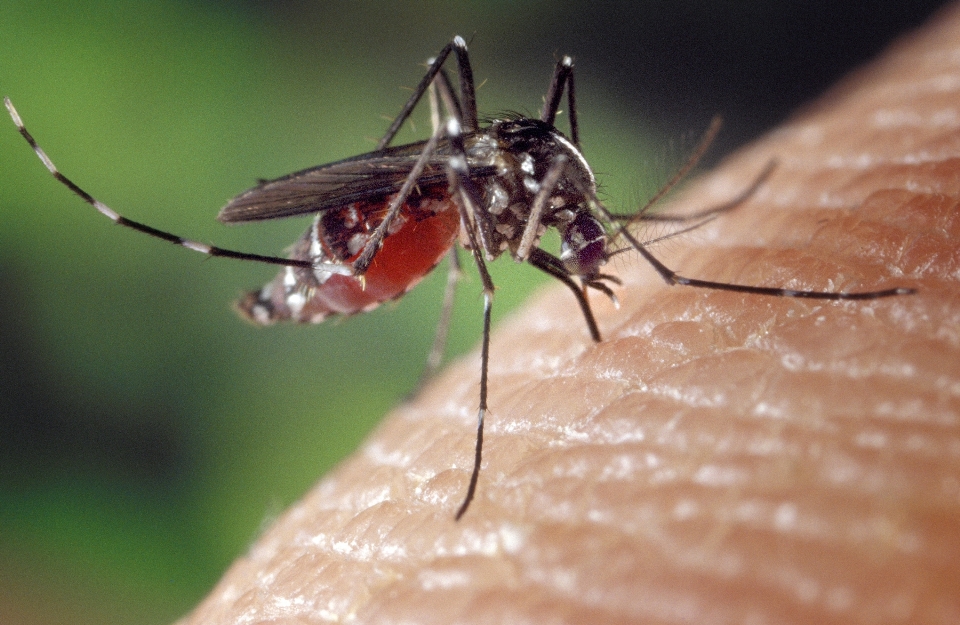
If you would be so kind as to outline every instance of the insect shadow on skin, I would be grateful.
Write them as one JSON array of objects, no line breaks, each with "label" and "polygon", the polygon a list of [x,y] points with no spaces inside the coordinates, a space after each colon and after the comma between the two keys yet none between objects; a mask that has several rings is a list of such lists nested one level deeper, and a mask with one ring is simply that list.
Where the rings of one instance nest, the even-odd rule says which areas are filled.
[{"label": "insect shadow on skin", "polygon": [[[257,324],[268,325],[278,321],[319,323],[329,316],[362,313],[408,292],[446,256],[451,262],[441,318],[424,376],[428,376],[441,361],[460,266],[457,243],[471,254],[484,287],[478,416],[474,460],[467,491],[454,516],[458,520],[465,514],[476,492],[482,457],[484,420],[487,409],[490,327],[494,285],[486,266],[507,251],[517,262],[526,262],[565,284],[576,298],[592,340],[600,342],[601,336],[587,296],[591,288],[615,300],[613,288],[620,282],[600,269],[612,256],[632,250],[640,254],[669,285],[681,285],[762,295],[828,300],[867,300],[915,292],[903,287],[856,293],[795,290],[709,281],[682,276],[665,266],[646,248],[649,244],[692,230],[745,202],[774,171],[770,162],[742,193],[721,205],[687,215],[654,214],[649,209],[680,181],[702,156],[720,127],[716,118],[687,162],[638,213],[611,213],[597,197],[596,179],[580,148],[572,59],[565,56],[556,64],[539,119],[512,114],[479,126],[474,82],[466,44],[458,35],[442,49],[373,152],[264,181],[230,201],[217,216],[222,223],[242,223],[314,213],[314,221],[286,258],[235,251],[196,242],[121,216],[62,175],[31,135],[8,97],[4,102],[17,128],[55,178],[113,222],[204,254],[283,266],[278,276],[264,287],[243,297],[236,305],[241,314]],[[392,140],[426,93],[430,101],[433,132],[427,141],[391,147]],[[677,230],[642,243],[631,230],[638,222],[678,223]],[[540,238],[550,227],[559,231],[561,246],[559,256],[539,248]],[[567,100],[569,135],[559,131],[554,124],[565,93]],[[456,59],[458,82],[456,89],[443,66],[451,55]]]}]

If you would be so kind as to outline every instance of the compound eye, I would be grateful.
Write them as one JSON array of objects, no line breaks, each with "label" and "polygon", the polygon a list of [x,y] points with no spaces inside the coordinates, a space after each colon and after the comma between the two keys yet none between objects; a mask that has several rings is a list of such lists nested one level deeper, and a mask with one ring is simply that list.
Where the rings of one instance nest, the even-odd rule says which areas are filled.
[{"label": "compound eye", "polygon": [[580,212],[565,229],[562,235],[560,258],[566,268],[571,274],[588,279],[595,277],[599,272],[599,268],[608,261],[608,255],[606,249],[607,239],[606,232],[599,220],[587,212]]}]

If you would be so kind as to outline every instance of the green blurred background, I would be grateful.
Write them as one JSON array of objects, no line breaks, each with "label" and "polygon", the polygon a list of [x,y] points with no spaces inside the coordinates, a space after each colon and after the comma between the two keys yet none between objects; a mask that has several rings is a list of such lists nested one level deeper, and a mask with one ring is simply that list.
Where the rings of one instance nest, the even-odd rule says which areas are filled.
[{"label": "green blurred background", "polygon": [[[51,2],[4,0],[0,6],[0,95],[10,95],[33,134],[67,175],[120,213],[179,234],[240,250],[278,254],[307,228],[308,218],[227,229],[213,219],[222,203],[257,180],[370,150],[423,72],[422,62],[458,33],[469,39],[482,112],[537,112],[556,57],[575,56],[583,142],[612,206],[626,209],[652,193],[716,112],[727,122],[715,156],[763,131],[934,10],[938,2],[829,3],[825,2],[422,2],[418,3],[232,2]],[[439,272],[400,302],[338,324],[257,329],[239,320],[229,307],[238,294],[271,278],[275,269],[197,255],[112,225],[51,178],[3,115],[0,119],[0,585],[0,624],[168,623],[193,607],[264,526],[356,446],[379,418],[411,390],[419,374],[437,318],[444,271]],[[480,321],[477,279],[470,274],[459,293],[451,351],[459,355],[477,342]],[[505,261],[496,264],[498,318],[544,281],[534,270]],[[416,130],[404,129],[400,142],[422,138],[428,122],[420,115]]]}]

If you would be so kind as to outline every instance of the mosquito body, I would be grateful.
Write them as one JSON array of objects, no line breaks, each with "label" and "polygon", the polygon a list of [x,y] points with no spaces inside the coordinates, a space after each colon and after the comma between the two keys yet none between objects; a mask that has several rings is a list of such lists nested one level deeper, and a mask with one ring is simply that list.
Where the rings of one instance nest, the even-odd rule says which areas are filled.
[{"label": "mosquito body", "polygon": [[[598,222],[593,231],[590,263],[579,251],[589,213],[576,211],[584,199],[578,187],[596,191],[592,172],[569,140],[541,120],[522,119],[494,121],[490,126],[463,137],[459,148],[448,138],[433,148],[413,189],[403,194],[402,187],[429,142],[390,148],[268,181],[235,198],[220,213],[221,221],[236,222],[260,219],[269,212],[282,216],[309,211],[317,212],[313,224],[296,244],[291,257],[310,260],[311,267],[287,266],[274,281],[240,301],[239,310],[255,322],[266,324],[284,320],[319,322],[331,314],[349,314],[367,311],[388,300],[400,297],[417,283],[451,251],[458,237],[468,241],[472,234],[487,261],[507,252],[518,259],[547,265],[559,262],[535,246],[541,234],[549,227],[561,228],[569,258],[570,274],[586,276],[605,259],[603,242],[594,239],[603,232]],[[475,188],[478,204],[466,204],[475,210],[463,214],[450,191],[449,162],[458,156],[466,162],[467,179]],[[551,184],[535,229],[525,231],[548,165],[554,161],[566,163],[565,179]],[[399,200],[398,208],[368,266],[361,273],[355,268],[358,260],[390,215],[389,205]],[[470,218],[470,233],[461,233],[461,216]],[[323,206],[333,198],[358,198],[354,201]]]},{"label": "mosquito body", "polygon": [[[440,52],[374,152],[269,180],[235,197],[217,217],[226,224],[314,214],[314,221],[287,258],[238,252],[192,241],[123,217],[88,194],[62,174],[33,139],[9,99],[4,101],[15,124],[53,176],[114,222],[208,255],[282,265],[275,280],[242,298],[237,307],[249,320],[266,325],[277,321],[320,322],[329,316],[364,312],[408,292],[447,255],[455,269],[457,243],[471,253],[483,284],[484,298],[477,433],[473,465],[467,492],[454,517],[462,518],[474,496],[481,467],[484,419],[487,409],[487,386],[493,282],[485,264],[506,253],[516,260],[527,262],[564,283],[575,297],[594,342],[602,339],[586,294],[592,288],[611,298],[618,281],[600,270],[612,255],[631,249],[643,256],[667,283],[764,295],[832,300],[869,299],[912,293],[912,289],[900,288],[854,293],[803,291],[716,282],[681,276],[661,263],[629,229],[639,221],[693,222],[684,232],[744,202],[768,176],[773,167],[767,167],[743,193],[726,204],[683,217],[650,214],[646,210],[683,177],[703,153],[716,131],[716,122],[689,161],[648,205],[633,215],[612,214],[597,198],[595,177],[580,148],[572,60],[565,56],[557,63],[539,118],[513,117],[479,125],[472,72],[464,40],[457,36]],[[394,136],[426,93],[433,104],[434,131],[428,141],[391,147]],[[539,248],[540,236],[552,227],[560,233],[561,252],[557,256]],[[560,132],[554,124],[565,93],[570,133]],[[443,67],[452,54],[456,59],[459,84],[455,90]],[[447,322],[442,320],[430,363],[438,361]],[[447,320],[455,280],[449,280],[443,320]]]}]

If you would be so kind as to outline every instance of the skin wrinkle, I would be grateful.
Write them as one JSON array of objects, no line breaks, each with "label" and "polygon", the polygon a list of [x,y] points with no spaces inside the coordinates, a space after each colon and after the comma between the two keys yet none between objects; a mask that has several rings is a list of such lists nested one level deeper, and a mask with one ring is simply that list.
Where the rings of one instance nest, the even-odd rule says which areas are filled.
[{"label": "skin wrinkle", "polygon": [[670,212],[694,211],[726,201],[776,155],[780,166],[749,202],[691,236],[654,249],[668,266],[692,277],[798,288],[861,290],[904,285],[920,289],[916,295],[861,302],[814,302],[667,286],[634,254],[621,254],[610,266],[624,280],[619,311],[601,296],[592,300],[605,342],[592,344],[570,293],[558,286],[537,294],[530,305],[497,328],[492,341],[486,447],[476,500],[459,524],[452,520],[471,470],[479,362],[476,352],[451,366],[415,399],[391,413],[364,446],[279,519],[183,624],[368,622],[933,623],[960,622],[960,270],[960,7],[955,7],[866,69],[847,79],[796,119],[735,155],[671,204]]}]

